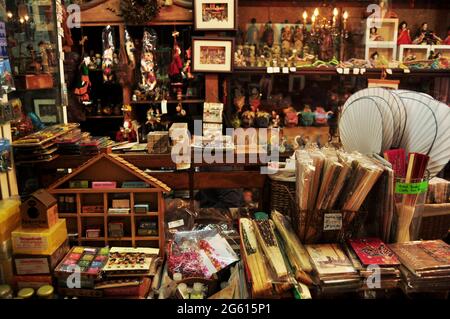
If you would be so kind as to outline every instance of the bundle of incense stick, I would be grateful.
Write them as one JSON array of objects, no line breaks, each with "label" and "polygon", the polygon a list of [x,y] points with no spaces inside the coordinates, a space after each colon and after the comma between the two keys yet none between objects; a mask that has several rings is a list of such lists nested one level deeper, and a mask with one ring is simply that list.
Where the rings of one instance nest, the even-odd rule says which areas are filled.
[{"label": "bundle of incense stick", "polygon": [[326,157],[325,162],[323,169],[323,174],[322,181],[316,203],[316,210],[322,210],[327,209],[327,204],[331,201],[331,197],[335,194],[338,180],[342,170],[343,166],[335,155],[330,155]]},{"label": "bundle of incense stick", "polygon": [[344,195],[345,195],[341,209],[347,211],[355,212],[359,210],[362,204],[375,183],[381,175],[384,170],[370,159],[358,153],[352,153],[353,158],[354,157],[352,174],[346,187]]},{"label": "bundle of incense stick", "polygon": [[240,218],[240,236],[244,261],[246,264],[248,278],[252,283],[252,294],[253,298],[261,298],[270,296],[272,288],[270,273],[267,267],[266,262],[257,242],[253,221],[246,218]]},{"label": "bundle of incense stick", "polygon": [[263,220],[253,220],[256,235],[259,245],[262,249],[268,261],[278,280],[283,280],[288,275],[286,266],[284,262],[276,236],[274,232],[273,221],[267,219]]},{"label": "bundle of incense stick", "polygon": [[312,269],[308,254],[306,250],[294,232],[294,231],[288,218],[277,211],[272,211],[271,218],[275,224],[276,228],[282,239],[285,247],[285,251],[294,270],[296,274],[296,279],[306,284],[310,284],[311,280],[307,273],[311,273]]},{"label": "bundle of incense stick", "polygon": [[[315,184],[314,178],[316,174],[316,169],[313,165],[313,161],[310,157],[308,152],[302,151],[304,152],[296,152],[296,201],[299,210],[298,214],[301,214],[295,219],[297,229],[299,233],[300,238],[304,238],[305,231],[306,227],[306,220],[308,219],[307,212],[311,206],[310,197],[312,197],[311,193],[315,187],[314,182]],[[318,180],[316,183],[319,184]]]},{"label": "bundle of incense stick", "polygon": [[352,169],[352,160],[347,153],[339,152],[338,151],[337,156],[342,166],[339,174],[333,191],[329,197],[325,202],[325,209],[330,210],[334,208],[339,195],[340,195],[343,188],[347,180]]},{"label": "bundle of incense stick", "polygon": [[[403,242],[410,241],[410,227],[415,213],[417,200],[421,194],[407,194],[403,196],[401,204],[397,207],[398,211],[398,219],[397,242]],[[430,158],[427,155],[418,153],[409,153],[408,165],[405,179],[405,183],[411,183],[421,181],[424,177],[427,165]]]}]

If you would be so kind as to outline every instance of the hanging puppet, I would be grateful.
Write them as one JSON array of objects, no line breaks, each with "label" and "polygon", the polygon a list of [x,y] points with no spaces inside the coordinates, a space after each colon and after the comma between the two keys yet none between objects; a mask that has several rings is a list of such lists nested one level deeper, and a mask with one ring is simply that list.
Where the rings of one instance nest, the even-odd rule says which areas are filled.
[{"label": "hanging puppet", "polygon": [[144,33],[142,42],[141,65],[140,69],[141,71],[141,81],[140,86],[146,93],[151,95],[154,91],[157,85],[155,56],[157,37],[155,30],[145,30]]},{"label": "hanging puppet", "polygon": [[194,76],[191,72],[191,60],[192,50],[190,46],[186,51],[185,53],[185,57],[186,56],[182,74],[184,79],[193,79],[194,77]]},{"label": "hanging puppet", "polygon": [[88,105],[92,103],[90,98],[90,94],[91,84],[89,77],[89,65],[91,64],[91,60],[89,56],[85,54],[79,68],[80,70],[80,79],[78,84],[74,91],[74,95],[78,96],[79,102],[85,105]]},{"label": "hanging puppet", "polygon": [[104,29],[102,33],[103,51],[102,61],[103,79],[104,82],[109,82],[113,80],[112,68],[113,62],[113,56],[115,47],[114,46],[114,38],[113,31],[112,27],[108,25]]},{"label": "hanging puppet", "polygon": [[172,84],[176,83],[180,83],[182,80],[182,74],[183,64],[181,58],[181,49],[177,42],[177,37],[179,34],[179,32],[175,31],[171,34],[174,39],[174,43],[172,53],[172,59],[171,64],[170,64],[168,73]]}]

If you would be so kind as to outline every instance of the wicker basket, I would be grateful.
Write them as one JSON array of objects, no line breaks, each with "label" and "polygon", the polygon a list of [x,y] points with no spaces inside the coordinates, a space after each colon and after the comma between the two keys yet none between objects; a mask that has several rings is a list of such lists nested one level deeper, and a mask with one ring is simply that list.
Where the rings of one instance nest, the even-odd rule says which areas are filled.
[{"label": "wicker basket", "polygon": [[295,194],[296,187],[296,183],[291,181],[285,181],[273,179],[270,179],[270,193],[271,191],[270,200],[270,207],[271,211],[276,210],[283,214],[288,214],[290,207],[291,203],[290,194]]},{"label": "wicker basket", "polygon": [[450,203],[446,203],[444,204],[425,204],[424,207],[420,229],[419,236],[420,239],[428,240],[437,239],[442,239],[446,237],[449,231],[450,227]]}]

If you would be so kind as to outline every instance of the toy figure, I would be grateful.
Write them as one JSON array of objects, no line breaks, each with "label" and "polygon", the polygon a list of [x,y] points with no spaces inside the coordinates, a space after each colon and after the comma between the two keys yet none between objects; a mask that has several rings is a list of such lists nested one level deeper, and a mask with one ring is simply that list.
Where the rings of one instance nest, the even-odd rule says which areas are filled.
[{"label": "toy figure", "polygon": [[320,41],[320,59],[324,61],[330,61],[333,57],[333,41],[331,33],[327,30],[325,29],[321,32]]},{"label": "toy figure", "polygon": [[152,29],[151,31],[145,30],[144,33],[142,42],[141,65],[141,82],[140,87],[147,93],[154,93],[157,84],[156,71],[156,66],[154,60],[154,53],[156,49],[155,43],[156,41],[156,34]]},{"label": "toy figure", "polygon": [[80,78],[79,85],[75,88],[74,93],[78,98],[80,102],[86,105],[91,104],[90,97],[90,93],[91,83],[89,77],[89,69],[88,67],[91,63],[90,57],[86,54],[80,65],[80,72],[81,76]]},{"label": "toy figure", "polygon": [[103,53],[102,60],[103,78],[104,82],[112,81],[113,76],[111,66],[112,68],[113,60],[114,47],[113,36],[113,29],[109,25],[102,31]]},{"label": "toy figure", "polygon": [[440,39],[434,32],[429,30],[428,28],[428,24],[424,21],[419,29],[413,42],[415,44],[423,44],[434,45],[443,41]]},{"label": "toy figure", "polygon": [[183,66],[182,61],[180,56],[181,54],[181,50],[178,44],[177,43],[176,38],[174,38],[174,44],[172,54],[172,61],[169,67],[168,73],[172,83],[177,83],[181,82],[182,78],[181,77],[181,73]]},{"label": "toy figure", "polygon": [[194,78],[193,74],[191,72],[191,53],[192,51],[190,47],[185,51],[186,57],[185,62],[182,73],[183,77],[184,78],[189,80]]},{"label": "toy figure", "polygon": [[288,53],[289,52],[291,47],[292,39],[293,34],[292,29],[289,25],[287,25],[283,27],[281,31],[281,35],[282,51],[286,53]]},{"label": "toy figure", "polygon": [[125,46],[128,59],[128,63],[130,68],[133,70],[134,70],[136,65],[134,53],[135,51],[135,47],[133,42],[127,30],[125,30]]},{"label": "toy figure", "polygon": [[271,113],[271,127],[276,128],[278,128],[280,125],[280,117],[277,113],[277,112],[273,110]]},{"label": "toy figure", "polygon": [[249,98],[250,107],[252,111],[256,113],[258,111],[261,104],[261,97],[260,93],[258,89],[254,87],[255,88],[252,88],[250,97]]},{"label": "toy figure", "polygon": [[247,31],[246,43],[257,46],[259,41],[259,31],[256,25],[256,19],[254,18],[252,18],[251,23]]},{"label": "toy figure", "polygon": [[236,52],[234,54],[234,61],[235,65],[240,67],[244,67],[246,66],[244,54],[243,56],[243,47],[242,45],[238,45]]},{"label": "toy figure", "polygon": [[97,69],[101,69],[102,63],[102,61],[101,54],[95,54],[95,59],[96,67]]},{"label": "toy figure", "polygon": [[177,115],[182,117],[186,116],[186,111],[182,108],[182,104],[180,103],[179,102],[176,108]]},{"label": "toy figure", "polygon": [[416,56],[411,53],[411,49],[406,49],[405,52],[403,59],[403,62],[410,62],[416,60]]},{"label": "toy figure", "polygon": [[407,23],[404,21],[403,20],[400,24],[398,35],[397,42],[398,45],[405,44],[412,44],[412,41],[410,35],[410,31],[407,27]]},{"label": "toy figure", "polygon": [[302,112],[300,113],[301,117],[301,122],[302,126],[312,126],[314,122],[315,118],[315,113],[313,112],[312,111],[310,106],[306,104]]},{"label": "toy figure", "polygon": [[265,25],[263,34],[262,39],[263,44],[269,46],[267,47],[272,47],[272,46],[274,42],[274,31],[272,27],[272,22],[270,21],[268,21]]},{"label": "toy figure", "polygon": [[256,47],[252,45],[249,49],[250,49],[250,55],[249,62],[251,67],[255,67],[256,65],[256,57],[255,53]]},{"label": "toy figure", "polygon": [[371,41],[384,41],[384,38],[377,33],[378,29],[374,26],[375,27],[370,28],[370,35],[369,37]]},{"label": "toy figure", "polygon": [[294,35],[294,47],[297,52],[298,53],[300,54],[303,48],[303,44],[304,36],[302,26],[301,28],[298,24],[295,28]]},{"label": "toy figure", "polygon": [[278,44],[274,44],[272,48],[272,61],[275,67],[277,65],[280,59],[281,53],[281,49],[279,45]]},{"label": "toy figure", "polygon": [[443,42],[444,45],[450,45],[450,26],[447,30],[447,35],[444,41]]},{"label": "toy figure", "polygon": [[370,61],[372,67],[379,68],[388,66],[388,62],[384,56],[380,56],[378,52],[376,50],[370,57],[369,61]]},{"label": "toy figure", "polygon": [[245,97],[246,96],[238,94],[240,95],[235,94],[234,100],[234,104],[237,113],[241,113],[245,104]]},{"label": "toy figure", "polygon": [[256,112],[256,116],[255,121],[256,127],[261,128],[266,128],[269,126],[270,122],[270,114],[266,112],[261,111],[257,111],[259,112]]}]

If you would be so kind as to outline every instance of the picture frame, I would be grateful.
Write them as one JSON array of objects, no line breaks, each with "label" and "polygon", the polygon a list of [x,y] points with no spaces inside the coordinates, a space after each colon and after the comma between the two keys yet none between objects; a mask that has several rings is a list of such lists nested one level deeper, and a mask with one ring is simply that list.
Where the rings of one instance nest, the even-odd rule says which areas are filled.
[{"label": "picture frame", "polygon": [[192,37],[192,72],[213,73],[231,73],[233,70],[233,66],[234,38],[221,38],[199,37]]},{"label": "picture frame", "polygon": [[54,99],[34,99],[34,109],[35,113],[40,119],[42,123],[47,124],[56,124],[58,121],[58,111],[56,105],[56,100]]},{"label": "picture frame", "polygon": [[237,30],[237,14],[238,0],[194,0],[194,27],[196,31],[232,31]]}]

